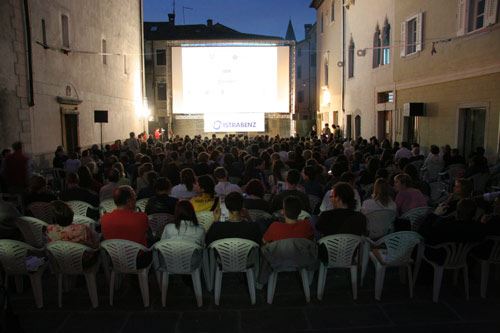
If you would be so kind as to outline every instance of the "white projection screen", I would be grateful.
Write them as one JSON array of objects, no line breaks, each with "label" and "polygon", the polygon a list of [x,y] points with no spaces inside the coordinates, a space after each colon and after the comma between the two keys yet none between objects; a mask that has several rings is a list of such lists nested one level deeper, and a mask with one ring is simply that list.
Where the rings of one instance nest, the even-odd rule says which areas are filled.
[{"label": "white projection screen", "polygon": [[289,46],[200,46],[188,47],[172,47],[172,65],[173,113],[178,114],[265,113],[289,113]]}]

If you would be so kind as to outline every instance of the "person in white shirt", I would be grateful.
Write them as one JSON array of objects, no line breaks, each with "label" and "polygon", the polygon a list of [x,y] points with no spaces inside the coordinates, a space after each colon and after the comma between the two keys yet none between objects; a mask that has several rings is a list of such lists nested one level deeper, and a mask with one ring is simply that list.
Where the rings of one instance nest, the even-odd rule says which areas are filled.
[{"label": "person in white shirt", "polygon": [[186,241],[194,243],[204,248],[205,229],[199,224],[193,207],[189,200],[179,200],[176,205],[174,217],[174,223],[170,223],[165,226],[161,239]]},{"label": "person in white shirt", "polygon": [[410,147],[408,143],[409,142],[402,142],[401,144],[401,148],[397,150],[396,154],[395,155],[395,160],[400,160],[398,159],[405,158],[410,159],[413,155],[410,149],[409,149]]},{"label": "person in white shirt", "polygon": [[172,197],[180,199],[190,199],[198,195],[196,177],[192,168],[186,168],[181,171],[180,176],[180,183],[172,188],[171,195]]},{"label": "person in white shirt", "polygon": [[371,198],[364,201],[361,208],[361,212],[364,214],[380,210],[392,210],[395,212],[397,211],[397,207],[395,203],[391,197],[391,193],[390,186],[384,178],[380,178],[375,181],[373,191]]},{"label": "person in white shirt", "polygon": [[232,192],[237,192],[242,193],[241,189],[238,185],[230,183],[228,180],[228,175],[227,170],[223,167],[217,167],[214,172],[215,177],[218,182],[215,187],[215,196],[218,197],[224,197],[228,194]]}]

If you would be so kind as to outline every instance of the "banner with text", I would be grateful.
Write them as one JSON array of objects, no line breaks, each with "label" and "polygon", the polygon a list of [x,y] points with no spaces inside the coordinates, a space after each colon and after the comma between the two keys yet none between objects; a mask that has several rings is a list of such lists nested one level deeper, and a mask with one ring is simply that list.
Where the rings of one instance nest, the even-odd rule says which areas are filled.
[{"label": "banner with text", "polygon": [[226,113],[220,114],[204,113],[204,131],[209,133],[214,132],[265,132],[265,118],[264,113],[231,113],[233,114]]}]

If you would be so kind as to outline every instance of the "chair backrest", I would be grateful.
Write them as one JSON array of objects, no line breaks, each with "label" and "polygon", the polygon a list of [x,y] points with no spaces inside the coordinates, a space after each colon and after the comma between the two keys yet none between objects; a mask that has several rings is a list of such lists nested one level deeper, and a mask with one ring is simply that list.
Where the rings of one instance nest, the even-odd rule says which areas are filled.
[{"label": "chair backrest", "polygon": [[252,221],[271,220],[273,219],[273,216],[269,213],[265,211],[257,209],[250,209],[249,208],[248,213]]},{"label": "chair backrest", "polygon": [[35,248],[26,243],[14,240],[2,239],[0,241],[0,262],[2,266],[6,273],[11,274],[27,274],[26,262],[26,258],[29,251],[36,250]]},{"label": "chair backrest", "polygon": [[457,268],[464,267],[467,263],[467,258],[469,253],[478,243],[459,243],[447,242],[449,243],[444,243],[431,247],[434,249],[443,249],[446,253],[446,257],[444,261],[443,266],[447,268]]},{"label": "chair backrest", "polygon": [[87,208],[96,209],[96,207],[94,207],[88,203],[83,201],[80,201],[75,200],[66,202],[71,208],[75,215],[86,216],[87,214]]},{"label": "chair backrest", "polygon": [[299,221],[300,220],[310,219],[311,217],[311,216],[307,211],[303,210],[302,209],[298,217]]},{"label": "chair backrest", "polygon": [[214,249],[219,256],[223,271],[232,272],[236,272],[245,271],[247,268],[247,262],[251,250],[260,246],[258,244],[250,240],[238,238],[225,238],[213,242],[209,245],[209,249]]},{"label": "chair backrest", "polygon": [[212,211],[201,211],[196,213],[197,218],[200,225],[207,231],[213,223],[214,221],[214,216]]},{"label": "chair backrest", "polygon": [[314,212],[316,208],[320,203],[322,199],[323,198],[317,197],[319,196],[309,194],[308,196],[311,209]]},{"label": "chair backrest", "polygon": [[401,216],[402,219],[406,219],[410,221],[412,231],[417,231],[422,223],[423,223],[425,219],[431,211],[432,210],[428,207],[420,207],[412,209],[411,209]]},{"label": "chair backrest", "polygon": [[112,262],[113,270],[122,273],[133,273],[137,272],[137,264],[136,260],[140,251],[146,252],[150,250],[142,245],[132,241],[117,239],[112,240],[108,240],[101,242],[101,246],[109,256]]},{"label": "chair backrest", "polygon": [[394,222],[397,215],[395,210],[383,209],[369,212],[365,214],[367,221],[367,229],[369,233],[369,238],[373,239],[377,239],[389,233],[393,230],[394,226]]},{"label": "chair backrest", "polygon": [[74,215],[72,223],[75,224],[82,224],[86,225],[92,229],[95,230],[97,225],[97,222],[94,220],[86,216],[76,215]]},{"label": "chair backrest", "polygon": [[494,243],[493,244],[488,261],[495,263],[500,264],[500,236],[489,236],[485,239],[488,241],[492,241]]},{"label": "chair backrest", "polygon": [[145,199],[141,199],[136,202],[136,208],[141,212],[145,212],[145,209],[147,204],[149,200],[149,198],[143,198]]},{"label": "chair backrest", "polygon": [[23,216],[16,219],[16,225],[20,230],[23,236],[25,242],[35,247],[43,247],[45,244],[44,230],[48,225],[47,223],[34,217]]},{"label": "chair backrest", "polygon": [[46,248],[53,263],[52,267],[56,271],[65,274],[81,274],[84,270],[82,259],[85,252],[92,252],[96,251],[82,244],[66,241],[55,241],[47,244]]},{"label": "chair backrest", "polygon": [[158,213],[156,214],[152,214],[148,216],[148,223],[150,228],[152,232],[155,237],[160,237],[166,225],[174,221],[174,216],[170,214],[164,213]]},{"label": "chair backrest", "polygon": [[28,205],[28,209],[34,217],[47,223],[52,223],[53,221],[53,211],[51,206],[50,203],[44,202],[34,202]]},{"label": "chair backrest", "polygon": [[[198,267],[201,263],[201,254],[202,248],[194,243],[185,241],[173,240],[163,240],[158,242],[154,245],[154,249],[159,252],[164,261],[166,272],[174,274],[187,274],[192,272],[194,268]],[[196,263],[193,262],[193,256],[198,250],[200,254]]]},{"label": "chair backrest", "polygon": [[387,251],[383,259],[383,262],[388,265],[394,265],[403,264],[409,262],[411,259],[412,252],[415,246],[421,242],[422,238],[417,232],[411,231],[402,231],[387,235],[382,238],[376,242],[376,245],[380,245],[385,244]]},{"label": "chair backrest", "polygon": [[328,267],[349,267],[355,264],[355,253],[359,246],[362,240],[360,236],[349,234],[337,234],[335,235],[327,236],[320,239],[318,242],[320,246],[325,246],[328,254]]},{"label": "chair backrest", "polygon": [[105,213],[109,213],[113,211],[117,207],[113,199],[108,199],[101,202],[99,208],[101,215],[102,215]]}]

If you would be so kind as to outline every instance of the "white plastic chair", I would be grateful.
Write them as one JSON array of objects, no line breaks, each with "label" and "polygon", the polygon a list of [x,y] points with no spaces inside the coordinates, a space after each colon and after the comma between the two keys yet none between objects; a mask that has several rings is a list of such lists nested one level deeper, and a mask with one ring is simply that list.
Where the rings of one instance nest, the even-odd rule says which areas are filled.
[{"label": "white plastic chair", "polygon": [[205,230],[206,231],[208,231],[211,226],[214,222],[214,216],[212,211],[201,211],[196,213],[197,219],[199,223]]},{"label": "white plastic chair", "polygon": [[113,199],[108,199],[101,202],[99,208],[101,217],[104,213],[109,213],[113,211],[113,210],[117,208],[116,204],[115,204]]},{"label": "white plastic chair", "polygon": [[101,246],[110,257],[112,266],[111,268],[110,283],[110,305],[113,305],[113,300],[115,277],[115,273],[134,274],[138,275],[138,279],[145,308],[149,306],[149,293],[148,274],[151,264],[144,268],[140,269],[137,268],[137,262],[136,262],[139,252],[149,252],[150,250],[142,245],[131,241],[125,240],[114,239],[112,240],[108,240],[101,242]]},{"label": "white plastic chair", "polygon": [[248,213],[252,221],[268,220],[272,220],[273,218],[273,216],[269,213],[265,211],[257,209],[250,209],[249,208]]},{"label": "white plastic chair", "polygon": [[82,224],[86,225],[93,230],[95,230],[98,223],[94,220],[93,219],[86,216],[76,215],[74,215],[72,223],[75,224]]},{"label": "white plastic chair", "polygon": [[481,297],[485,299],[487,289],[489,274],[490,265],[493,264],[500,265],[500,236],[490,236],[486,237],[485,241],[493,242],[493,245],[487,259],[480,258],[474,255],[473,256],[476,260],[480,262],[481,266],[481,285],[480,289]]},{"label": "white plastic chair", "polygon": [[[183,241],[163,240],[154,244],[154,249],[160,254],[164,265],[160,265],[159,269],[162,273],[161,291],[162,305],[165,306],[169,279],[169,275],[174,274],[187,274],[191,275],[198,308],[202,306],[202,290],[200,272],[202,260],[202,253],[203,249],[194,243]],[[199,257],[195,256],[198,251]],[[198,261],[194,260],[198,258]]]},{"label": "white plastic chair", "polygon": [[350,269],[353,298],[355,301],[357,298],[357,263],[356,252],[361,250],[360,246],[362,241],[361,237],[359,236],[348,234],[338,234],[321,238],[318,242],[319,245],[326,248],[328,256],[328,262],[325,264],[324,262],[320,262],[318,279],[317,294],[317,299],[322,301],[326,280],[328,268],[346,268]]},{"label": "white plastic chair", "polygon": [[148,223],[151,230],[154,238],[160,238],[166,225],[174,221],[174,216],[170,214],[164,213],[159,213],[155,214],[152,214],[148,216]]},{"label": "white plastic chair", "polygon": [[420,226],[431,211],[431,208],[427,207],[420,207],[409,210],[401,216],[402,219],[406,219],[410,221],[411,229],[413,231],[418,231],[418,230]]},{"label": "white plastic chair", "polygon": [[7,290],[8,284],[8,276],[16,276],[16,285],[22,286],[22,276],[25,275],[29,276],[37,308],[43,308],[43,300],[42,275],[47,265],[46,263],[41,266],[34,272],[28,271],[26,265],[26,258],[29,251],[34,253],[38,252],[43,253],[43,249],[37,249],[25,243],[13,240],[1,239],[0,242],[0,262],[5,272],[5,280],[4,285]]},{"label": "white plastic chair", "polygon": [[141,199],[136,202],[136,208],[141,212],[145,212],[145,209],[147,204],[149,200],[149,198],[143,198],[145,199]]},{"label": "white plastic chair", "polygon": [[94,207],[88,203],[87,202],[74,200],[75,201],[70,201],[66,202],[72,209],[75,215],[86,216],[87,216],[87,209],[96,209],[98,208]]},{"label": "white plastic chair", "polygon": [[395,210],[383,209],[369,212],[365,214],[367,221],[367,229],[369,234],[368,237],[373,240],[375,240],[388,234],[393,231],[394,227],[394,223],[397,214]]},{"label": "white plastic chair", "polygon": [[[408,278],[410,294],[410,298],[413,298],[413,291],[412,268],[413,261],[411,257],[413,250],[421,241],[421,237],[418,233],[410,231],[403,231],[390,234],[385,236],[376,242],[373,242],[368,239],[365,239],[372,244],[372,250],[369,254],[370,258],[374,265],[376,273],[375,280],[375,299],[380,300],[382,292],[386,268],[391,267],[407,267],[408,273]],[[381,247],[385,245],[385,249]]]},{"label": "white plastic chair", "polygon": [[34,202],[28,205],[28,211],[30,211],[33,216],[34,217],[47,223],[52,223],[53,221],[53,212],[50,203],[44,202]]},{"label": "white plastic chair", "polygon": [[16,219],[16,225],[20,230],[23,236],[25,242],[29,244],[34,247],[40,248],[44,246],[46,241],[44,235],[44,231],[48,225],[47,223],[34,217],[23,216]]},{"label": "white plastic chair", "polygon": [[[443,274],[445,269],[454,270],[457,274],[459,269],[463,269],[463,274],[465,289],[466,299],[469,300],[469,285],[468,272],[467,257],[472,248],[478,244],[476,243],[455,243],[447,242],[449,243],[444,243],[434,246],[426,245],[426,248],[437,250],[443,250],[445,256],[442,266],[428,258],[425,252],[423,258],[427,262],[433,267],[434,271],[433,294],[433,302],[438,302],[440,290],[441,287]],[[458,276],[455,274],[455,283]]]},{"label": "white plastic chair", "polygon": [[86,281],[87,287],[93,308],[98,307],[98,298],[96,282],[96,275],[99,265],[99,259],[94,264],[87,268],[83,266],[83,257],[85,253],[90,254],[99,251],[78,243],[65,241],[55,241],[47,245],[47,250],[53,263],[52,267],[58,278],[58,306],[62,308],[63,275],[84,275]]},{"label": "white plastic chair", "polygon": [[215,304],[219,306],[223,273],[234,272],[245,272],[252,305],[256,303],[255,280],[255,275],[254,268],[250,267],[251,261],[250,255],[253,249],[258,249],[259,245],[252,241],[246,239],[236,238],[228,238],[215,241],[210,244],[209,249],[211,253],[211,260],[210,265],[212,272],[215,270],[215,283],[214,287],[215,299]]}]

